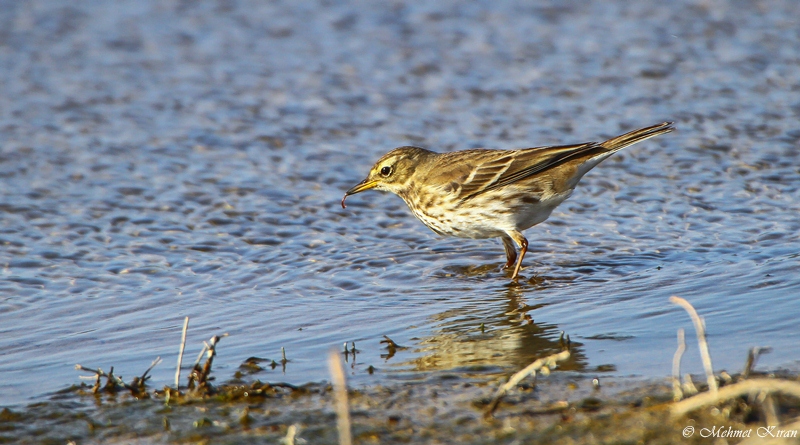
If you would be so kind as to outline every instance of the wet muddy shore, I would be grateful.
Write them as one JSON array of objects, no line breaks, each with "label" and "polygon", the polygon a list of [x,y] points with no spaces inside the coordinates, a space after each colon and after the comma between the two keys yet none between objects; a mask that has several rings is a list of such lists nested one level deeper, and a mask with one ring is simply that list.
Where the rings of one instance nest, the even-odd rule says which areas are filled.
[{"label": "wet muddy shore", "polygon": [[[468,373],[452,373],[428,376],[428,380],[389,386],[373,386],[349,390],[353,441],[357,443],[403,444],[408,443],[477,444],[491,443],[514,444],[521,443],[566,444],[623,443],[669,444],[674,443],[708,443],[715,431],[750,431],[753,438],[774,440],[766,433],[765,412],[755,405],[748,405],[747,398],[696,411],[687,416],[671,416],[673,390],[667,383],[634,379],[601,379],[600,386],[583,375],[563,372],[523,383],[499,405],[493,416],[484,415],[498,382],[481,378],[479,369]],[[238,382],[222,385],[217,393],[201,400],[165,401],[162,396],[137,400],[125,393],[92,395],[88,385],[63,390],[49,401],[0,413],[0,439],[4,443],[36,444],[149,443],[288,443],[340,444],[331,385],[310,384],[301,386]],[[775,399],[776,415],[791,419],[800,412],[796,399],[777,395]],[[797,443],[781,439],[756,443]],[[695,434],[685,435],[686,427],[695,428]],[[797,376],[781,375],[785,379],[797,381]],[[795,431],[784,426],[774,431]],[[742,438],[733,438],[731,443],[739,443]]]}]

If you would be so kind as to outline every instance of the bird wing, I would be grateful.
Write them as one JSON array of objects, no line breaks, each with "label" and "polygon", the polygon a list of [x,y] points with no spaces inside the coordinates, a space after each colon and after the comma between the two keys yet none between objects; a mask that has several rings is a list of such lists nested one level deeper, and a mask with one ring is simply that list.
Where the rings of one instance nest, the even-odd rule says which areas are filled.
[{"label": "bird wing", "polygon": [[601,145],[595,142],[579,144],[556,146],[538,147],[512,151],[498,151],[486,150],[483,159],[477,159],[470,174],[462,181],[458,196],[462,201],[470,199],[485,192],[506,186],[530,177],[573,158],[580,156],[599,149],[605,151]]}]

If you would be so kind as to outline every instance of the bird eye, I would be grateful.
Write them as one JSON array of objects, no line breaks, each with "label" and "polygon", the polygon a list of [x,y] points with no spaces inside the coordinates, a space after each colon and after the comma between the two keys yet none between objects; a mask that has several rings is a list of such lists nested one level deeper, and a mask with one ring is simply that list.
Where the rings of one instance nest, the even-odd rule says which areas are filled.
[{"label": "bird eye", "polygon": [[382,176],[387,177],[392,174],[392,167],[388,166],[385,166],[381,168],[380,173]]}]

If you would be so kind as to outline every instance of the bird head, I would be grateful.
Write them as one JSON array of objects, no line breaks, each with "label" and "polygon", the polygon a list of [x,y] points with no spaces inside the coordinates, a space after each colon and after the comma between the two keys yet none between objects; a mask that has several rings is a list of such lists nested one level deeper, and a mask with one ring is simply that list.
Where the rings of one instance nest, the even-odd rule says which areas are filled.
[{"label": "bird head", "polygon": [[410,180],[421,160],[434,153],[422,148],[410,146],[403,146],[395,149],[386,154],[376,162],[365,179],[347,191],[342,200],[342,207],[345,208],[345,200],[348,196],[372,189],[400,194],[409,187]]}]

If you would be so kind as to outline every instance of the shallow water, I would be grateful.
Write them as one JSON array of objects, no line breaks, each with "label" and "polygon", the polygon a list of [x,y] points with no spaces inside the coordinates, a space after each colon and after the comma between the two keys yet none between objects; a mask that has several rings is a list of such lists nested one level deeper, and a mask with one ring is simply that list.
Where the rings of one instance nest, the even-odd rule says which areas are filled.
[{"label": "shallow water", "polygon": [[[73,7],[57,1],[3,2],[0,13],[0,239],[0,406],[35,400],[77,381],[73,365],[112,367],[126,378],[142,372],[157,355],[166,361],[154,370],[154,386],[170,384],[184,316],[191,317],[186,357],[192,362],[203,339],[226,332],[215,363],[216,374],[225,379],[250,355],[278,359],[283,346],[291,362],[268,373],[265,379],[298,383],[327,379],[326,352],[354,340],[360,352],[350,374],[357,385],[482,365],[506,373],[559,348],[559,332],[570,334],[575,351],[569,370],[659,377],[670,372],[677,328],[692,329],[686,313],[666,301],[671,294],[689,299],[706,319],[715,367],[740,370],[749,347],[771,345],[776,351],[760,360],[763,367],[798,367],[800,300],[800,191],[800,4],[788,0],[768,3],[686,1],[679,6],[572,2],[531,6],[526,2],[481,2],[423,5],[308,2],[85,2]],[[519,287],[508,283],[500,242],[437,238],[412,217],[400,198],[372,192],[353,196],[344,210],[338,204],[344,191],[362,179],[376,158],[397,145],[415,144],[442,151],[476,147],[505,148],[595,140],[666,120],[675,120],[679,131],[626,149],[587,175],[574,195],[548,221],[526,232],[531,245]],[[390,357],[380,341],[385,334],[407,348]],[[683,370],[699,372],[698,355],[690,347]]]}]

